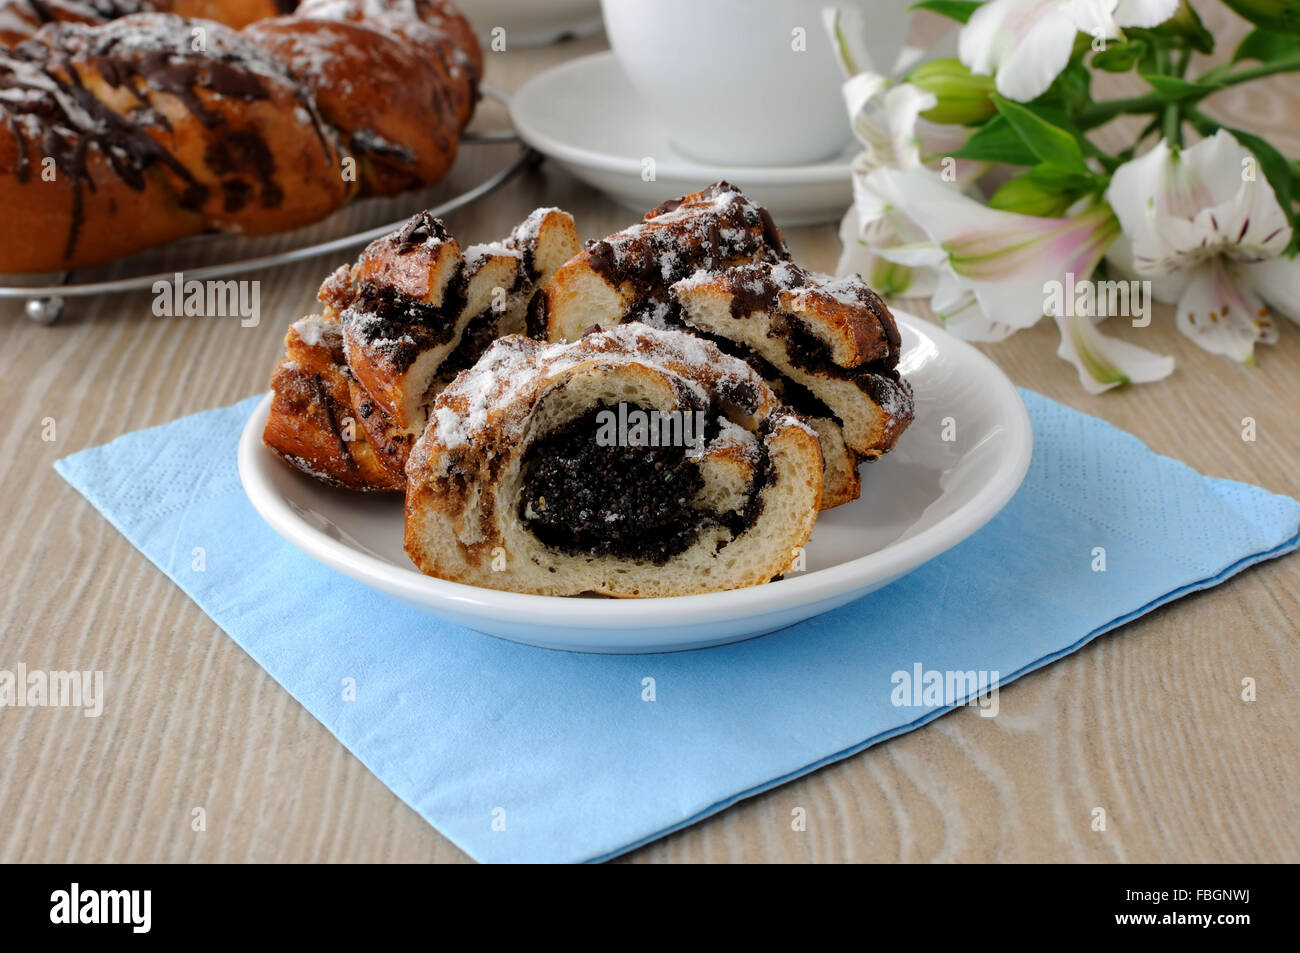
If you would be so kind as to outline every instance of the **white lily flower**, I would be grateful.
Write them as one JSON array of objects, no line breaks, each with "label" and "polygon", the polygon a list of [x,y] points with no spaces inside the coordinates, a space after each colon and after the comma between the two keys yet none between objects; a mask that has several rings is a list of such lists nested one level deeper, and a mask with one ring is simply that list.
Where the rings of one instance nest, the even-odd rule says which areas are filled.
[{"label": "white lily flower", "polygon": [[1076,313],[1054,314],[1062,338],[1056,354],[1076,366],[1081,384],[1089,393],[1098,394],[1122,384],[1151,382],[1168,376],[1174,370],[1174,359],[1101,333],[1095,317]]},{"label": "white lily flower", "polygon": [[840,232],[844,247],[838,267],[839,274],[857,272],[888,296],[923,296],[933,293],[938,274],[926,266],[909,267],[882,260],[871,249],[907,243],[924,237],[919,228],[903,215],[898,197],[870,176],[879,169],[916,170],[945,168],[947,188],[966,189],[987,165],[945,158],[961,145],[971,132],[967,129],[933,123],[922,118],[920,114],[936,105],[936,96],[908,83],[894,81],[875,73],[860,73],[844,83],[843,92],[854,132],[864,148],[852,163],[854,204],[845,215]]},{"label": "white lily flower", "polygon": [[[854,203],[841,221],[840,234],[843,248],[836,272],[860,274],[886,296],[924,296],[933,293],[937,278],[935,269],[905,266],[882,258],[872,249],[915,241],[924,235],[902,215],[892,194],[877,192],[869,183],[869,174],[880,168],[913,169],[939,165],[968,139],[971,130],[927,121],[920,114],[938,105],[935,95],[892,77],[918,59],[919,51],[904,47],[910,0],[887,0],[898,8],[873,18],[869,30],[859,8],[824,9],[824,20],[846,80],[843,91],[852,129],[864,148],[852,164]],[[948,159],[948,176],[955,187],[967,187],[988,165]],[[955,44],[955,31],[947,39]]]},{"label": "white lily flower", "polygon": [[1068,64],[1076,34],[1080,31],[1098,39],[1120,38],[1122,26],[1151,27],[1167,20],[1177,10],[1178,0],[990,0],[977,8],[959,34],[958,57],[973,73],[994,74],[998,93],[1011,100],[1029,101],[1044,93]]},{"label": "white lily flower", "polygon": [[[1111,210],[1102,204],[1076,215],[1054,218],[1030,216],[993,209],[938,182],[929,171],[897,172],[879,169],[869,177],[877,192],[895,195],[906,215],[924,231],[928,240],[890,248],[873,248],[880,257],[906,266],[934,268],[940,273],[930,305],[950,331],[970,341],[998,341],[1042,318],[1046,294],[1052,283],[1088,278],[1119,231],[1119,224]],[[1092,316],[1075,314],[1071,308],[1055,316],[1063,338],[1057,354],[1075,365],[1085,388],[1094,393],[1122,384],[1160,379],[1172,372],[1173,360],[1100,333]]]},{"label": "white lily flower", "polygon": [[907,41],[911,22],[911,0],[873,0],[870,23],[859,6],[822,8],[823,23],[832,41],[832,45],[845,77],[851,77],[862,72],[873,72],[890,76],[900,76],[924,56],[951,56],[955,48],[956,31],[951,31],[924,49],[909,45]]},{"label": "white lily flower", "polygon": [[1177,297],[1177,327],[1204,349],[1243,361],[1251,361],[1255,343],[1273,344],[1278,336],[1269,306],[1300,322],[1300,259],[1282,258],[1293,233],[1273,190],[1258,168],[1255,157],[1222,129],[1213,136],[1178,152],[1162,141],[1148,153],[1121,166],[1114,174],[1107,195],[1131,243],[1131,267],[1138,275],[1161,281],[1162,297]]},{"label": "white lily flower", "polygon": [[[901,207],[942,251],[952,273],[972,291],[984,313],[1016,329],[1032,326],[1043,316],[1044,285],[1071,272],[1078,278],[1089,276],[1120,229],[1113,213],[1102,204],[1078,215],[1055,218],[1033,216],[993,209],[943,184],[929,172],[897,172],[882,170],[871,175],[896,195],[905,197]],[[886,256],[888,249],[877,249]]]},{"label": "white lily flower", "polygon": [[932,292],[936,275],[924,266],[915,268],[882,259],[871,249],[898,245],[916,236],[917,228],[896,212],[895,196],[872,185],[871,173],[879,169],[922,169],[922,142],[917,129],[921,112],[934,106],[937,98],[908,83],[896,83],[876,73],[860,73],[844,83],[843,92],[854,132],[864,149],[852,162],[853,205],[847,211],[840,228],[843,250],[837,271],[841,274],[857,272],[887,296],[918,296]]},{"label": "white lily flower", "polygon": [[851,78],[843,84],[843,93],[853,131],[864,147],[867,167],[916,168],[921,165],[921,141],[917,128],[920,114],[938,103],[935,96],[907,83],[893,83],[888,77],[867,71]]},{"label": "white lily flower", "polygon": [[[937,275],[933,268],[915,268],[886,259],[872,251],[872,245],[862,234],[881,232],[881,219],[874,225],[865,225],[859,216],[857,205],[851,205],[840,223],[840,260],[836,267],[835,274],[861,274],[864,281],[886,298],[925,298],[935,291]],[[892,232],[884,236],[888,244],[896,241]]]},{"label": "white lily flower", "polygon": [[881,258],[934,276],[930,305],[933,312],[946,328],[965,340],[991,343],[1004,340],[1018,329],[1008,324],[990,319],[984,312],[972,288],[957,275],[944,248],[934,241],[926,240],[875,250]]}]

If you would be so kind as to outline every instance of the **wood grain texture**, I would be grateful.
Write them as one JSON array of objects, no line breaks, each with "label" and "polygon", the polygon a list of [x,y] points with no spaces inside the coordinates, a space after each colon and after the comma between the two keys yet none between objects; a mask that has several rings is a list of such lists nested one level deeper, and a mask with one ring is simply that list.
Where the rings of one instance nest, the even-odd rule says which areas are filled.
[{"label": "wood grain texture", "polygon": [[[0,710],[0,861],[461,861],[467,859],[388,790],[49,468],[56,458],[140,428],[238,400],[264,388],[287,321],[304,312],[330,262],[319,260],[260,275],[264,321],[254,329],[228,318],[155,318],[148,294],[86,302],[54,328],[34,327],[10,304],[0,310],[0,478],[7,517],[0,529],[0,667],[103,669],[112,700],[98,720],[52,709]],[[1290,556],[1160,610],[1002,691],[1000,716],[985,720],[966,710],[777,789],[634,853],[629,861],[1300,861],[1300,715],[1300,559]],[[1177,372],[1164,382],[1090,398],[1079,389],[1073,368],[1056,358],[1056,330],[1049,321],[985,350],[1016,382],[1113,423],[1203,472],[1297,494],[1300,450],[1295,404],[1300,376],[1300,327],[1285,325],[1278,346],[1260,348],[1255,368],[1207,355],[1176,333],[1166,307],[1146,330],[1123,329],[1124,336],[1177,358]],[[586,237],[626,225],[626,213],[549,164],[447,222],[469,242],[497,237],[535,204],[560,205],[574,212]],[[1299,154],[1300,85],[1293,76],[1220,94],[1207,107]],[[557,61],[601,48],[597,38],[543,50],[489,54],[489,80],[506,90]],[[791,230],[796,257],[813,267],[832,268],[839,250],[831,225]],[[1242,32],[1217,4],[1200,4],[1226,50]],[[1248,675],[1258,682],[1258,701],[1240,701],[1240,681]],[[1257,420],[1258,440],[1242,442],[1239,422],[1248,415]],[[190,811],[200,805],[207,811],[207,831],[190,831]],[[1100,805],[1109,815],[1105,833],[1090,830],[1091,811]],[[57,441],[41,441],[42,420],[56,420]],[[792,809],[807,811],[807,830],[792,831]]]}]

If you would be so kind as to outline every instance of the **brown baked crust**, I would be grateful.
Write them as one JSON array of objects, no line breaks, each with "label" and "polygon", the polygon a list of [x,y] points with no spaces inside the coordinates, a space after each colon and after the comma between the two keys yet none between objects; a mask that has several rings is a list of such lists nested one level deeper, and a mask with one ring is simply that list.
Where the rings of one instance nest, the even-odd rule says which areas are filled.
[{"label": "brown baked crust", "polygon": [[242,32],[285,64],[310,92],[324,121],[337,131],[343,150],[357,161],[357,177],[363,195],[390,195],[443,179],[456,158],[460,123],[445,74],[414,45],[362,22],[314,20],[292,16],[264,20],[250,25]]},{"label": "brown baked crust", "polygon": [[911,388],[896,371],[902,343],[894,317],[882,300],[856,274],[838,278],[814,273],[788,262],[760,262],[713,274],[701,272],[672,286],[686,323],[709,335],[719,335],[752,349],[781,375],[781,382],[791,380],[828,404],[841,427],[846,446],[860,457],[875,458],[891,449],[913,418],[914,406]]},{"label": "brown baked crust", "polygon": [[0,46],[11,47],[30,38],[46,23],[66,23],[101,24],[120,17],[142,12],[165,12],[187,17],[210,20],[237,29],[258,20],[291,12],[296,0],[0,0]]},{"label": "brown baked crust", "polygon": [[444,92],[457,118],[459,129],[468,124],[473,112],[484,67],[483,54],[470,21],[448,0],[304,0],[293,12],[294,17],[362,23],[394,35],[415,49],[423,60],[435,68],[445,81]]},{"label": "brown baked crust", "polygon": [[366,393],[373,398],[397,427],[409,430],[422,423],[421,412],[428,369],[426,355],[452,342],[463,299],[462,257],[459,245],[440,221],[424,212],[412,218],[403,229],[378,239],[364,250],[351,275],[358,290],[357,298],[342,315],[344,347],[349,367]]},{"label": "brown baked crust", "polygon": [[482,59],[467,22],[448,5],[420,0],[345,0],[305,5],[307,13],[253,24],[244,31],[158,12],[136,13],[93,26],[67,20],[50,24],[16,49],[0,49],[0,200],[12,224],[0,234],[0,261],[10,273],[58,271],[98,264],[170,240],[211,229],[257,234],[289,230],[321,219],[358,194],[387,194],[440,180],[453,162],[461,129],[472,111]]},{"label": "brown baked crust", "polygon": [[[400,228],[370,244],[353,265],[337,268],[321,286],[322,317],[306,320],[314,338],[324,335],[316,320],[329,330],[331,350],[317,362],[333,365],[346,387],[333,395],[353,411],[362,447],[353,449],[384,469],[384,477],[347,470],[348,460],[323,454],[306,470],[324,474],[329,482],[367,483],[370,489],[396,488],[404,484],[406,459],[424,424],[426,405],[456,374],[472,365],[490,342],[522,321],[523,307],[535,286],[578,249],[572,217],[557,209],[537,209],[502,242],[471,246],[463,252],[441,222],[427,212],[417,213]],[[292,375],[279,375],[272,386],[304,390]],[[320,418],[308,427],[325,433],[315,443],[328,448],[330,435]],[[300,398],[276,405],[285,414],[304,410]],[[306,458],[292,447],[283,449],[282,456]],[[302,362],[287,354],[286,362],[295,367]],[[291,333],[286,343],[303,346]]]},{"label": "brown baked crust", "polygon": [[700,191],[666,202],[647,213],[641,222],[598,241],[589,242],[581,253],[558,269],[547,286],[545,297],[530,317],[529,335],[552,341],[575,340],[592,322],[610,325],[629,320],[654,322],[652,312],[668,304],[668,286],[701,270],[716,272],[742,263],[789,258],[783,236],[767,210],[751,201],[733,185],[720,181]]},{"label": "brown baked crust", "polygon": [[290,465],[323,483],[348,489],[366,491],[401,491],[405,486],[371,445],[353,407],[350,376],[342,359],[342,344],[338,324],[323,315],[312,315],[292,325],[285,337],[286,354],[274,371],[270,382],[274,395],[262,441]]},{"label": "brown baked crust", "polygon": [[397,487],[404,488],[406,481],[405,470],[410,451],[415,441],[416,435],[395,425],[392,419],[352,376],[349,382],[349,398],[368,442],[390,479]]}]

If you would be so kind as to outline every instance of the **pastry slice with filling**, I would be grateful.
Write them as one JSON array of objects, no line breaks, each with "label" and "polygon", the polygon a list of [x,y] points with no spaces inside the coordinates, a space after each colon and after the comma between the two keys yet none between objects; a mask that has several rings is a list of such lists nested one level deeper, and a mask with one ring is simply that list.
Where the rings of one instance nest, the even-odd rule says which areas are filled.
[{"label": "pastry slice with filling", "polygon": [[669,286],[703,269],[714,273],[734,265],[762,261],[778,261],[789,258],[784,239],[767,210],[749,200],[736,187],[721,181],[701,191],[665,203],[647,213],[642,221],[601,240],[588,243],[581,253],[558,268],[529,314],[528,334],[549,341],[575,340],[588,327],[595,324],[606,326],[633,320],[662,327],[670,305]]},{"label": "pastry slice with filling", "polygon": [[476,364],[439,395],[407,465],[405,549],[425,574],[478,586],[526,593],[564,595],[588,592],[620,597],[673,596],[762,584],[789,569],[809,537],[818,507],[822,467],[817,435],[785,407],[751,367],[694,335],[629,323],[604,331],[594,329],[573,343],[546,344],[521,336],[502,337]]},{"label": "pastry slice with filling", "polygon": [[810,272],[790,262],[762,263],[736,267],[716,275],[702,271],[671,286],[671,293],[684,323],[756,368],[781,397],[804,416],[820,435],[827,466],[822,505],[823,509],[856,499],[860,491],[858,459],[873,459],[890,450],[913,417],[913,392],[897,371],[901,340],[896,323],[885,302],[856,275],[835,278]]}]

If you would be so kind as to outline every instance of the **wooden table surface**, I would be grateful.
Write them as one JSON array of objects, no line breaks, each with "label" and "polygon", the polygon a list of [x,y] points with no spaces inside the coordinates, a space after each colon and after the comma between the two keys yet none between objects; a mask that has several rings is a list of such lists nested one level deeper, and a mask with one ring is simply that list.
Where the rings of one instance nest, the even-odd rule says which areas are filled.
[{"label": "wooden table surface", "polygon": [[[456,861],[468,859],[393,794],[50,468],[55,459],[134,430],[235,401],[264,389],[287,322],[309,308],[331,258],[260,274],[263,322],[247,329],[235,318],[156,318],[147,293],[78,304],[56,327],[35,326],[12,304],[0,308],[0,472],[6,518],[0,530],[0,669],[103,669],[111,693],[101,718],[55,709],[0,710],[0,862],[71,861]],[[1300,558],[1293,556],[1259,566],[1208,592],[1184,598],[1005,688],[993,720],[966,709],[746,802],[629,855],[642,861],[1300,861]],[[1201,471],[1294,495],[1300,492],[1300,328],[1284,322],[1278,346],[1259,348],[1253,368],[1204,353],[1175,331],[1171,309],[1160,307],[1148,329],[1121,328],[1119,334],[1177,358],[1177,371],[1165,381],[1090,398],[1081,390],[1073,368],[1056,358],[1057,332],[1049,320],[985,351],[1014,381],[1113,423]],[[573,211],[586,238],[626,225],[630,215],[550,164],[471,207],[447,217],[453,233],[470,242],[497,238],[531,207],[556,204]],[[1273,138],[1290,156],[1300,155],[1300,83],[1293,76],[1217,94],[1211,110]],[[604,47],[597,37],[546,49],[489,54],[489,82],[508,91],[552,63]],[[832,269],[839,251],[833,225],[788,230],[795,257],[813,268]],[[1219,16],[1211,22],[1228,50],[1241,31]],[[191,831],[191,810],[205,808],[207,831]],[[791,830],[794,807],[807,809],[807,831]],[[1257,420],[1257,440],[1242,441],[1242,418]],[[1090,829],[1095,806],[1108,812],[1105,832]],[[1257,681],[1257,701],[1239,698],[1245,677]],[[42,441],[44,418],[55,418],[57,440]]]}]

